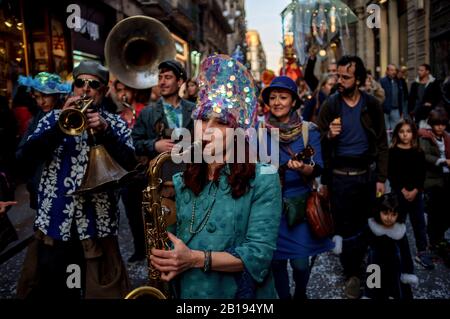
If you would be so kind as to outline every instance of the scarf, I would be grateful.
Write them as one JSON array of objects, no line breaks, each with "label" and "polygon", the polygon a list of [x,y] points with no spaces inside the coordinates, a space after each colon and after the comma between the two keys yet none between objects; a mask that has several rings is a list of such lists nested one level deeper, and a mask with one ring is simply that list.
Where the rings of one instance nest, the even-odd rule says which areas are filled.
[{"label": "scarf", "polygon": [[301,118],[295,110],[291,110],[288,123],[282,123],[278,121],[276,117],[274,117],[270,112],[266,122],[266,126],[269,130],[274,129],[279,129],[279,134],[281,142],[288,143],[292,142],[298,138],[302,133],[302,122]]}]

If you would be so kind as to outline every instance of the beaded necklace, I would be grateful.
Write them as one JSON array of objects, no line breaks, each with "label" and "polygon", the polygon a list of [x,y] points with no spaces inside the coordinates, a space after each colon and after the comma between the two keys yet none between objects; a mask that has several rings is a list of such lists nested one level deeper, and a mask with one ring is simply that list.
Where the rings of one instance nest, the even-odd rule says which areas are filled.
[{"label": "beaded necklace", "polygon": [[196,202],[197,198],[194,199],[192,211],[190,227],[190,233],[192,234],[196,234],[202,231],[203,229],[206,225],[208,221],[212,211],[212,209],[215,203],[216,197],[218,190],[219,187],[217,186],[213,195],[213,199],[211,204],[205,216],[196,230],[193,229],[194,227],[196,205]]}]

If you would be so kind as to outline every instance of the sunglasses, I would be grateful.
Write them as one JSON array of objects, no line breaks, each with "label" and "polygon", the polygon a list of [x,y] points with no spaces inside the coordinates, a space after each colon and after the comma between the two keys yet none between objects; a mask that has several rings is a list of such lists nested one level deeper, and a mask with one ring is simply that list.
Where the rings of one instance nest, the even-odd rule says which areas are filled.
[{"label": "sunglasses", "polygon": [[87,83],[89,87],[93,89],[97,89],[101,86],[101,82],[97,80],[91,79],[76,79],[74,82],[75,87],[79,88],[83,88]]}]

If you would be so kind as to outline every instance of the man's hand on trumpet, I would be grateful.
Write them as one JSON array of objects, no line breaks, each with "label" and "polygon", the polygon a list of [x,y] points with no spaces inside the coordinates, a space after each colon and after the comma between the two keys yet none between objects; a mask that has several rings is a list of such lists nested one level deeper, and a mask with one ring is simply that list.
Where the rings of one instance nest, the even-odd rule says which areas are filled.
[{"label": "man's hand on trumpet", "polygon": [[83,98],[80,96],[71,96],[67,98],[62,108],[64,110],[66,109],[75,108],[79,100]]},{"label": "man's hand on trumpet", "polygon": [[100,133],[105,132],[108,126],[108,124],[104,118],[95,110],[91,109],[88,109],[86,113],[87,121],[87,127],[93,129],[95,133]]}]

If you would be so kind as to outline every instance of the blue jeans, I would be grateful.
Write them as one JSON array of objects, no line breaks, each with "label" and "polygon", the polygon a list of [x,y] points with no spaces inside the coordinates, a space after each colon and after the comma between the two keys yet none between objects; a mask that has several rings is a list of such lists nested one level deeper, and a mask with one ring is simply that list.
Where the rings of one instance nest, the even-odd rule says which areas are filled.
[{"label": "blue jeans", "polygon": [[391,109],[390,113],[384,113],[385,123],[386,129],[388,133],[388,138],[389,144],[392,137],[392,133],[396,125],[400,120],[400,110],[398,109]]},{"label": "blue jeans", "polygon": [[407,201],[404,197],[400,190],[394,190],[399,200],[399,211],[409,216],[412,226],[414,234],[416,245],[417,252],[422,252],[426,250],[427,246],[426,228],[424,212],[424,206],[423,195],[420,191],[412,202]]},{"label": "blue jeans", "polygon": [[[293,270],[293,277],[295,284],[295,290],[293,298],[296,299],[307,299],[306,294],[306,290],[309,279],[310,271],[313,265],[309,265],[309,257],[304,257],[306,258],[291,259],[290,263]],[[272,270],[274,277],[276,290],[280,299],[292,299],[290,291],[289,277],[287,269],[287,260],[272,260]]]}]

